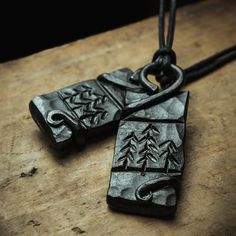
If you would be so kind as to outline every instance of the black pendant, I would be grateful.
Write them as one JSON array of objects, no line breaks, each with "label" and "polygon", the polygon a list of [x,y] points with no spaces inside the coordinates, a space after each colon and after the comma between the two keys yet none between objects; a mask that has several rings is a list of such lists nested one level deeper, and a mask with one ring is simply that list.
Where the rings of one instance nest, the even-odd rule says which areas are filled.
[{"label": "black pendant", "polygon": [[32,117],[39,127],[46,135],[54,146],[58,148],[64,147],[75,141],[77,145],[84,145],[88,137],[95,136],[104,133],[118,124],[125,101],[126,89],[128,85],[130,78],[133,72],[127,68],[104,74],[94,80],[90,80],[75,84],[51,93],[45,95],[37,96],[30,102],[29,106]]},{"label": "black pendant", "polygon": [[30,102],[29,106],[33,119],[54,145],[59,148],[74,142],[83,146],[88,138],[101,135],[112,129],[120,123],[117,138],[110,183],[107,198],[108,204],[115,209],[135,213],[155,216],[170,215],[175,212],[177,196],[184,163],[183,150],[188,93],[179,91],[183,83],[183,72],[178,66],[171,64],[161,77],[166,79],[160,81],[161,86],[152,83],[146,78],[150,74],[157,75],[163,66],[159,61],[155,61],[134,72],[126,68],[109,73],[103,74],[96,79],[82,82],[45,95],[37,96]]},{"label": "black pendant", "polygon": [[180,183],[184,165],[184,147],[185,129],[188,101],[188,92],[179,92],[178,94],[156,105],[135,112],[120,122],[116,142],[109,187],[107,195],[107,202],[111,208],[125,212],[153,216],[170,216],[175,213]]}]

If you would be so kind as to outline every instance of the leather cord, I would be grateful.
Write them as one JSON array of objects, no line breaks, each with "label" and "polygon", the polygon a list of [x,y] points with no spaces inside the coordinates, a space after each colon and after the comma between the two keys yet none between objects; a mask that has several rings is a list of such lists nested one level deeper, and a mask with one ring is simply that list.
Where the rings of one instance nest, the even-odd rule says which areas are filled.
[{"label": "leather cord", "polygon": [[236,45],[234,45],[219,52],[195,64],[189,67],[184,70],[185,74],[185,84],[191,83],[192,82],[216,70],[222,67],[226,64],[236,59]]},{"label": "leather cord", "polygon": [[172,49],[173,42],[174,38],[175,22],[177,5],[176,0],[170,0],[169,9],[169,15],[168,30],[166,40],[165,39],[165,8],[167,0],[160,0],[159,11],[159,48],[154,55],[152,61],[156,61],[160,56],[166,57],[167,61],[173,64],[176,64],[176,57],[175,53]]},{"label": "leather cord", "polygon": [[171,0],[169,12],[169,21],[167,37],[166,43],[165,40],[165,6],[166,0],[160,0],[159,20],[159,42],[160,48],[164,48],[165,47],[169,49],[171,49],[173,44],[174,35],[175,23],[176,13],[177,3],[176,5],[176,0]]},{"label": "leather cord", "polygon": [[[165,37],[165,7],[168,0],[160,0],[159,7],[159,49],[155,53],[153,57],[152,61],[156,63],[158,68],[160,66],[159,75],[156,75],[156,77],[160,82],[164,86],[168,85],[172,80],[162,71],[168,71],[170,67],[170,64],[176,64],[176,55],[172,48],[173,44],[175,27],[175,22],[177,6],[177,0],[169,0],[169,15],[168,30],[166,40]],[[236,59],[236,45],[234,45],[221,51],[193,65],[189,67],[184,70],[185,76],[185,85],[196,80],[220,68],[226,64]]]}]

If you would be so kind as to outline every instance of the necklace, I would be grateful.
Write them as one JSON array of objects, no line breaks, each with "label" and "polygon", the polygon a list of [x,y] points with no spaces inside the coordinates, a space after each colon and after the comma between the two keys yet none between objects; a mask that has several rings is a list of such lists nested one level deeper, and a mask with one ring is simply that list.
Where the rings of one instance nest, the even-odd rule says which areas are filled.
[{"label": "necklace", "polygon": [[[170,12],[168,32],[166,43],[164,38],[165,20],[165,1],[161,0],[159,18],[159,37],[160,49],[154,54],[152,62],[134,72],[127,68],[100,75],[97,79],[82,82],[45,95],[37,96],[30,102],[30,110],[33,118],[42,131],[43,131],[56,148],[66,147],[73,142],[83,146],[90,137],[103,134],[119,124],[112,167],[110,183],[107,196],[107,202],[111,208],[126,212],[156,216],[166,216],[173,215],[176,209],[177,201],[184,164],[184,147],[185,127],[189,93],[180,90],[184,83],[189,83],[209,73],[230,61],[236,58],[236,46],[224,50],[184,70],[184,71],[176,65],[176,56],[172,48],[174,36],[176,5],[176,0],[170,0]],[[154,75],[160,85],[154,84],[148,80],[148,75]]]}]

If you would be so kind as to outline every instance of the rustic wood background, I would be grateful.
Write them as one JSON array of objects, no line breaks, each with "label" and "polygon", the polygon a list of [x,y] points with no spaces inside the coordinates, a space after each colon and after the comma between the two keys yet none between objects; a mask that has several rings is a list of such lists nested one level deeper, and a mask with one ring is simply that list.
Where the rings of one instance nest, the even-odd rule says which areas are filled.
[{"label": "rustic wood background", "polygon": [[[182,192],[175,219],[169,221],[114,212],[108,209],[105,199],[108,185],[115,137],[109,137],[97,143],[89,144],[85,150],[80,151],[75,148],[69,151],[57,152],[50,148],[32,120],[28,110],[28,103],[34,95],[46,93],[76,82],[96,77],[96,75],[126,66],[135,69],[148,62],[157,46],[156,17],[135,24],[42,52],[25,58],[0,65],[0,162],[0,236],[23,235],[116,235],[150,235],[183,236],[213,235],[221,236],[236,235],[235,219],[236,217],[235,200],[236,189],[235,185],[236,125],[236,62],[231,63],[209,76],[186,87],[191,93],[187,126],[186,161]],[[236,5],[235,1],[208,0],[179,9],[174,47],[178,56],[178,64],[184,68],[224,48],[236,43]],[[28,173],[34,167],[38,169],[32,177],[21,177],[22,172]]]}]

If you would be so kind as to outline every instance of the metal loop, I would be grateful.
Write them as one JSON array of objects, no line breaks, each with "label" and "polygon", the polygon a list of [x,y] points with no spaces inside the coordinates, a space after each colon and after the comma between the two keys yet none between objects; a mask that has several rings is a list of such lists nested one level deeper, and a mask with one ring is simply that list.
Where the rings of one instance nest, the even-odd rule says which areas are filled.
[{"label": "metal loop", "polygon": [[173,82],[166,88],[158,92],[157,87],[156,85],[152,83],[147,79],[147,75],[152,73],[158,69],[156,63],[154,62],[149,64],[148,64],[144,67],[141,70],[139,79],[143,86],[150,91],[150,92],[154,94],[140,101],[135,102],[128,105],[124,108],[123,115],[125,116],[131,113],[149,106],[156,104],[162,100],[166,99],[170,97],[180,89],[184,81],[184,77],[183,70],[179,67],[175,65],[171,64],[170,67],[170,75],[173,76]]},{"label": "metal loop", "polygon": [[173,77],[168,80],[170,81],[182,79],[183,75],[183,71],[178,66],[171,64],[169,64],[168,71],[162,70],[162,64],[158,61],[151,63],[146,65],[140,72],[140,76],[139,78],[142,85],[151,93],[155,93],[159,91],[159,86],[153,83],[147,79],[148,74],[155,75],[158,82],[159,81],[161,84],[161,79],[158,79],[158,74],[161,71],[166,75]]}]

